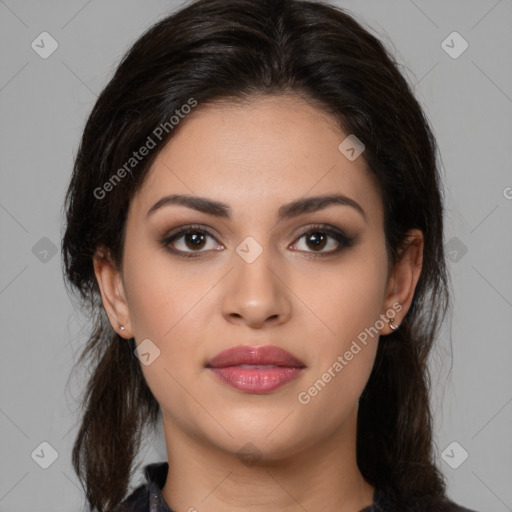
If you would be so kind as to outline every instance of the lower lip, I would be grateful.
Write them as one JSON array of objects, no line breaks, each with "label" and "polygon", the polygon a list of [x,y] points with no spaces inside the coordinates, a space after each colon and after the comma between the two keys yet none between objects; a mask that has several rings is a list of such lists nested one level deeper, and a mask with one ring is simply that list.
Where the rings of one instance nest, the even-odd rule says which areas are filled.
[{"label": "lower lip", "polygon": [[279,367],[263,369],[254,368],[252,369],[233,366],[221,368],[209,368],[223,382],[237,389],[246,393],[263,393],[270,392],[280,387],[297,378],[302,371],[302,368],[294,367]]}]

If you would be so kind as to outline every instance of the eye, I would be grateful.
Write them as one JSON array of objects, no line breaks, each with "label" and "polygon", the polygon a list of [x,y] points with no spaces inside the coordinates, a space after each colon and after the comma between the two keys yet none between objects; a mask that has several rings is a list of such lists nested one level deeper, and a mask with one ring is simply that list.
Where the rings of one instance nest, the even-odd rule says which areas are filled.
[{"label": "eye", "polygon": [[325,256],[334,254],[340,252],[343,248],[351,246],[354,240],[346,235],[340,230],[324,225],[319,225],[311,227],[298,238],[297,241],[305,238],[305,242],[301,244],[295,243],[292,247],[300,251],[313,253],[314,256]]},{"label": "eye", "polygon": [[[303,232],[291,247],[294,250],[307,253],[312,257],[321,256],[327,256],[335,254],[347,247],[353,245],[354,239],[349,237],[342,231],[328,225],[317,225],[309,227],[307,231]],[[224,248],[211,234],[200,226],[186,226],[160,240],[161,245],[171,252],[180,256],[189,258],[201,256],[201,254],[209,250],[220,250]],[[208,247],[208,239],[213,240]],[[298,243],[303,238],[304,242]]]},{"label": "eye", "polygon": [[[222,245],[218,244],[213,236],[207,231],[197,226],[189,226],[183,228],[172,234],[164,238],[161,242],[162,245],[172,252],[187,257],[199,256],[191,253],[201,253],[207,250],[218,250]],[[216,242],[211,244],[208,248],[208,237]]]}]

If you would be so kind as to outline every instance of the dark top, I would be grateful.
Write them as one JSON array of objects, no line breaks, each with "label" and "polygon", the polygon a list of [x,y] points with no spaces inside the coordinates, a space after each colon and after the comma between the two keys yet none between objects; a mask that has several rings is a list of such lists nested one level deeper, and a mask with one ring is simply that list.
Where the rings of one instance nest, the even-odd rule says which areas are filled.
[{"label": "dark top", "polygon": [[[168,471],[168,462],[150,463],[144,467],[144,474],[146,482],[138,487],[120,504],[115,508],[114,512],[174,512],[163,499],[161,492],[166,480]],[[394,505],[393,493],[391,491],[382,489],[375,489],[373,505],[365,508],[359,512],[397,512],[398,510]],[[474,512],[476,511],[461,507],[450,501],[442,504],[430,504],[420,503],[406,511],[403,510],[399,512]]]}]

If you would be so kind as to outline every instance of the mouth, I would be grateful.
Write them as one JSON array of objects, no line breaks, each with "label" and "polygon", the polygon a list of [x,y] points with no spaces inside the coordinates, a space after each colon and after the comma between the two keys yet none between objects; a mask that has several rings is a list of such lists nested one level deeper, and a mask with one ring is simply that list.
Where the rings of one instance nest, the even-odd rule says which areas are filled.
[{"label": "mouth", "polygon": [[208,361],[205,367],[211,371],[221,382],[245,393],[261,394],[270,392],[297,378],[306,367],[303,362],[288,352],[276,346],[264,346],[254,347],[241,345],[224,351]]}]

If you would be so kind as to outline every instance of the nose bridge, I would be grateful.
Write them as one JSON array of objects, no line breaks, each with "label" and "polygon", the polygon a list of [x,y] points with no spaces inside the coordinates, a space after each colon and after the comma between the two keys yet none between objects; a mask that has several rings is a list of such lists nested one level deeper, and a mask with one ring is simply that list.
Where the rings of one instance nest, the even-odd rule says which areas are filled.
[{"label": "nose bridge", "polygon": [[223,300],[223,314],[230,319],[238,318],[254,325],[263,323],[269,319],[277,319],[283,321],[288,318],[291,307],[283,277],[278,274],[284,270],[278,254],[266,244],[262,245],[253,236],[248,236],[238,245],[233,253],[233,267]]}]

